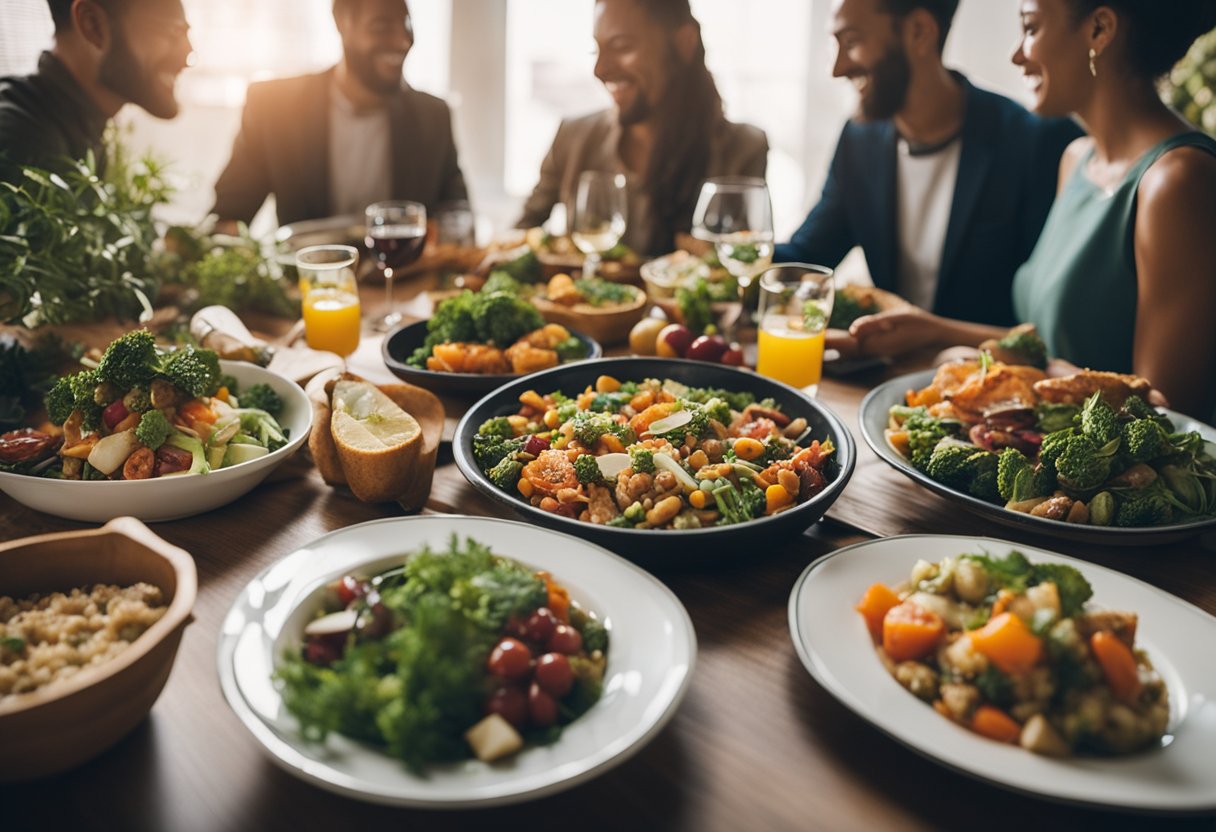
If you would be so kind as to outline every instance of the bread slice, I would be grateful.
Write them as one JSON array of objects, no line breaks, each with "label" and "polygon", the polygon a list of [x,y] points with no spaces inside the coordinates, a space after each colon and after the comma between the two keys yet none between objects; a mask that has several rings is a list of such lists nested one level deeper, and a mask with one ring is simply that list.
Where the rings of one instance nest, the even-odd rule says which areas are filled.
[{"label": "bread slice", "polygon": [[393,501],[406,491],[421,451],[422,431],[418,421],[374,385],[368,382],[340,379],[334,385],[331,403],[331,432],[338,459],[347,484],[358,499],[368,502]]}]

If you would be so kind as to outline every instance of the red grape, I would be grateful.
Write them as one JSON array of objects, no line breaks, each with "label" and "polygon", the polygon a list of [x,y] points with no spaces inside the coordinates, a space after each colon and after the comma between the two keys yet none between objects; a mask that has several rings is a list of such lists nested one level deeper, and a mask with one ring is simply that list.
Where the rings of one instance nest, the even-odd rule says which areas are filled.
[{"label": "red grape", "polygon": [[525,679],[530,673],[532,656],[528,647],[522,642],[517,639],[508,637],[501,640],[491,653],[487,661],[487,668],[490,674],[500,678],[511,680]]},{"label": "red grape", "polygon": [[569,661],[566,656],[559,653],[546,653],[538,659],[535,670],[535,681],[542,689],[554,697],[559,699],[567,695],[573,687],[574,677]]}]

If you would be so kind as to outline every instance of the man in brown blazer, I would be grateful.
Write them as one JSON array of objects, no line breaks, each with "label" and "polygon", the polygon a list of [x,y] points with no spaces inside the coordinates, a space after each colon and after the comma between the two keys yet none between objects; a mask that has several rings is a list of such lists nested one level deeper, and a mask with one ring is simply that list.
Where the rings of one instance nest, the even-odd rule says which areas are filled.
[{"label": "man in brown blazer", "polygon": [[448,107],[442,100],[410,88],[402,79],[402,65],[415,39],[406,0],[334,0],[333,13],[344,47],[340,64],[324,72],[251,85],[230,161],[215,186],[216,200],[213,210],[223,224],[251,220],[269,194],[274,193],[279,224],[346,214],[361,214],[367,204],[386,199],[408,199],[424,203],[430,211],[442,202],[467,199],[467,191],[458,162]]},{"label": "man in brown blazer", "polygon": [[765,177],[768,146],[764,132],[754,126],[726,121],[715,83],[706,66],[699,25],[691,13],[688,0],[596,0],[594,33],[599,53],[594,72],[614,99],[615,107],[580,118],[564,120],[541,167],[539,182],[527,201],[517,227],[526,228],[544,223],[556,203],[571,204],[581,171],[602,169],[626,174],[629,224],[622,242],[641,254],[660,254],[674,249],[676,233],[688,232],[701,184],[707,177],[729,175]]}]

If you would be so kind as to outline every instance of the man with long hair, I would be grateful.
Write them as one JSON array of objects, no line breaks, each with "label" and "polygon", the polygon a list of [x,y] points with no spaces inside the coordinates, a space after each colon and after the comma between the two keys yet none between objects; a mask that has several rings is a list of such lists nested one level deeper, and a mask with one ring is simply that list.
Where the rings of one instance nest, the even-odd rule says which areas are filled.
[{"label": "man with long hair", "polygon": [[726,121],[717,87],[706,66],[700,28],[686,0],[596,0],[594,32],[598,50],[595,74],[613,98],[615,107],[583,117],[563,121],[541,168],[539,181],[526,203],[518,227],[542,225],[557,202],[571,204],[579,176],[585,169],[622,172],[627,178],[629,220],[623,242],[640,254],[664,253],[674,248],[676,234],[688,231],[700,187],[706,177],[726,175],[765,176],[768,142],[759,128]]},{"label": "man with long hair", "polygon": [[186,65],[192,49],[187,33],[188,27],[180,0],[47,0],[55,28],[53,49],[41,54],[35,75],[0,79],[0,181],[18,182],[21,165],[55,169],[92,151],[100,168],[105,168],[102,136],[105,126],[124,104],[133,102],[157,118],[173,118],[179,112],[174,90],[177,76]]},{"label": "man with long hair", "polygon": [[859,94],[858,113],[843,128],[819,202],[788,243],[776,246],[775,261],[805,261],[835,267],[854,246],[861,245],[875,286],[900,294],[918,306],[951,317],[1000,325],[1014,324],[1011,291],[1013,275],[1033,249],[1054,197],[1061,153],[1081,129],[1066,119],[1041,120],[1009,99],[973,86],[964,76],[943,66],[942,52],[959,0],[834,0],[831,27],[839,48],[832,75],[851,79]]},{"label": "man with long hair", "polygon": [[335,67],[313,74],[250,85],[240,128],[228,165],[217,182],[214,211],[224,227],[251,221],[269,194],[274,194],[279,223],[361,213],[368,204],[391,199],[419,201],[432,211],[440,203],[468,198],[457,156],[449,109],[445,101],[412,88],[403,81],[402,66],[415,40],[406,0],[333,0],[333,16],[342,41],[343,57]]}]

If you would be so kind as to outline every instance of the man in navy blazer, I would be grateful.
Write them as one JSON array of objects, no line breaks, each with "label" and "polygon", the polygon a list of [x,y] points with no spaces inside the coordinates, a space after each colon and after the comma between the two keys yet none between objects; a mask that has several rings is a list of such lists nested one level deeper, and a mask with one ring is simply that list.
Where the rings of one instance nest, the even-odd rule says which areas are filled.
[{"label": "man in navy blazer", "polygon": [[1041,120],[1005,97],[980,89],[942,65],[941,53],[958,0],[836,0],[831,21],[839,49],[832,75],[852,79],[860,93],[860,113],[843,128],[820,200],[788,243],[776,246],[775,262],[809,262],[835,267],[854,246],[861,245],[875,286],[901,294],[923,308],[947,317],[999,325],[1015,324],[1011,298],[1012,276],[1032,251],[1055,194],[1059,162],[1063,149],[1082,132],[1071,120]]}]

